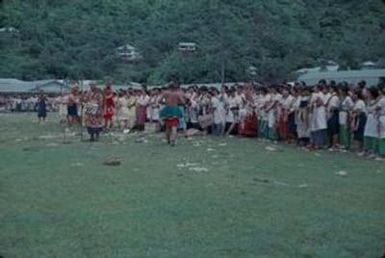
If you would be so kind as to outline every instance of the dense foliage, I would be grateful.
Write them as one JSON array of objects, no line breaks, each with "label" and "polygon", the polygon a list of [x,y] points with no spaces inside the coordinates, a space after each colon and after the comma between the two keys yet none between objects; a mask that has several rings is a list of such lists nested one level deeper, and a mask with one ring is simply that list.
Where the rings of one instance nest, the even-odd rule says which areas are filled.
[{"label": "dense foliage", "polygon": [[[305,66],[319,65],[326,60],[335,60],[344,67],[356,68],[361,61],[372,60],[384,63],[385,53],[385,4],[380,0],[197,0],[14,0],[1,0],[0,27],[15,27],[19,32],[0,32],[0,77],[11,77],[29,80],[51,78],[73,78],[100,79],[113,78],[115,82],[135,81],[154,84],[177,79],[184,83],[221,81],[223,67],[225,71],[226,81],[241,81],[250,79],[267,80],[281,80],[289,78],[292,71]],[[134,63],[123,62],[116,53],[116,48],[129,43],[138,48],[144,59]],[[186,55],[178,52],[178,43],[184,41],[198,43],[198,50],[193,54]],[[257,68],[257,75],[251,76],[247,69],[250,65]]]}]

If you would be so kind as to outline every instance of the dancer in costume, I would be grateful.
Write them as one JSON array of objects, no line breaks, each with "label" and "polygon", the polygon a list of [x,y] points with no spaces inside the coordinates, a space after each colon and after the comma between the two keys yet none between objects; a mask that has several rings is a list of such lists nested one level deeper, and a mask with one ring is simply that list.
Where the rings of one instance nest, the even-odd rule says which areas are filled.
[{"label": "dancer in costume", "polygon": [[100,89],[96,88],[96,84],[90,84],[90,90],[85,97],[84,101],[85,103],[85,121],[87,128],[88,132],[90,135],[90,141],[98,141],[100,133],[103,128],[103,95]]},{"label": "dancer in costume", "polygon": [[67,107],[67,118],[68,126],[71,127],[73,126],[75,122],[79,119],[78,111],[79,99],[79,88],[76,84],[71,90],[71,93],[68,98]]},{"label": "dancer in costume", "polygon": [[104,92],[104,111],[103,115],[105,124],[104,124],[106,132],[107,131],[112,128],[113,124],[113,120],[112,119],[114,115],[115,111],[115,106],[114,95],[110,84],[107,84],[105,89]]},{"label": "dancer in costume", "polygon": [[162,99],[164,99],[166,106],[162,109],[160,113],[160,117],[165,124],[166,136],[167,141],[171,146],[175,146],[177,134],[177,129],[179,125],[179,121],[184,117],[178,105],[180,104],[184,104],[184,99],[178,91],[176,85],[171,85],[169,89],[162,94]]}]

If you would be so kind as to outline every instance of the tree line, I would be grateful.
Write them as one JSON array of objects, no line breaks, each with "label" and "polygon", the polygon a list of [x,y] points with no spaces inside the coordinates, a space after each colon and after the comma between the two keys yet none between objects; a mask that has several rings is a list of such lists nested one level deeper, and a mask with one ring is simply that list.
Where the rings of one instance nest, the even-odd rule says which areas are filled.
[{"label": "tree line", "polygon": [[[385,6],[382,0],[363,1],[359,0],[204,0],[66,0],[2,0],[0,4],[0,28],[16,28],[17,32],[0,32],[0,77],[30,80],[53,78],[112,80],[118,84],[133,81],[149,84],[161,84],[175,79],[183,83],[200,83],[207,82],[256,80],[273,82],[293,79],[295,69],[321,64],[330,59],[339,63],[343,69],[355,69],[362,61],[373,60],[385,66]],[[143,58],[134,62],[125,62],[117,53],[116,48],[129,43],[137,48]],[[178,50],[178,42],[193,42],[197,44],[197,51],[187,54]],[[255,67],[255,73],[250,73],[248,67]]]}]

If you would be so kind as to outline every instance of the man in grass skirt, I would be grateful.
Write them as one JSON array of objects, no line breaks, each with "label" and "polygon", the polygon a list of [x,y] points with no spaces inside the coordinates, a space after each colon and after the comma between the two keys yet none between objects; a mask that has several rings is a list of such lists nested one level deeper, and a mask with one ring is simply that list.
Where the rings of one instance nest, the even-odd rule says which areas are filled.
[{"label": "man in grass skirt", "polygon": [[181,110],[177,105],[184,104],[184,99],[182,95],[177,91],[177,87],[175,85],[171,85],[167,91],[162,94],[162,99],[164,99],[166,106],[161,110],[160,115],[161,120],[164,122],[167,142],[172,146],[176,146],[175,145],[177,134],[177,130],[180,123],[181,119],[183,119],[183,114]]}]

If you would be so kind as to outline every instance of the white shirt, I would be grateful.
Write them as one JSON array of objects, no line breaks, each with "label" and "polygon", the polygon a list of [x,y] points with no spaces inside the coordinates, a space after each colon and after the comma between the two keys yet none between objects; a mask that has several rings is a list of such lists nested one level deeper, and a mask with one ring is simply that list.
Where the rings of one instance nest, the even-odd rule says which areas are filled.
[{"label": "white shirt", "polygon": [[365,108],[366,106],[364,101],[360,99],[359,100],[358,99],[354,105],[353,110],[356,112],[365,112]]},{"label": "white shirt", "polygon": [[294,97],[292,95],[288,95],[285,99],[285,97],[282,97],[280,103],[284,109],[289,110],[291,109],[294,101]]},{"label": "white shirt", "polygon": [[211,99],[211,103],[214,110],[214,123],[217,124],[223,124],[225,121],[225,111],[223,103],[216,97],[214,97]]},{"label": "white shirt", "polygon": [[342,101],[341,105],[341,109],[344,111],[349,111],[354,107],[354,103],[351,97],[349,96],[348,96]]},{"label": "white shirt", "polygon": [[149,100],[150,100],[149,96],[146,95],[142,95],[138,97],[137,100],[137,104],[143,106],[147,106],[149,104]]},{"label": "white shirt", "polygon": [[228,100],[229,105],[230,109],[233,108],[241,108],[241,107],[243,103],[243,101],[241,95],[237,95],[233,97],[231,95],[230,98]]}]

